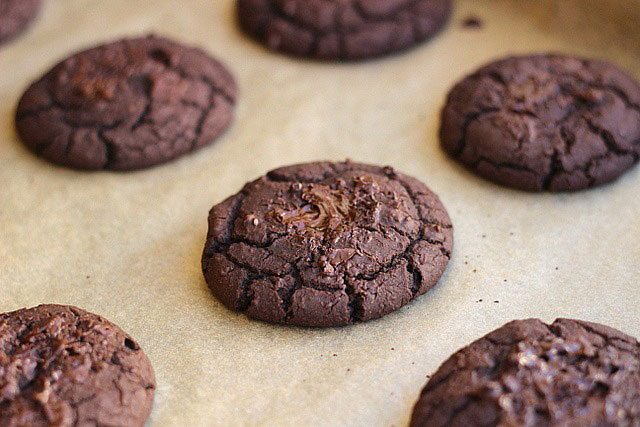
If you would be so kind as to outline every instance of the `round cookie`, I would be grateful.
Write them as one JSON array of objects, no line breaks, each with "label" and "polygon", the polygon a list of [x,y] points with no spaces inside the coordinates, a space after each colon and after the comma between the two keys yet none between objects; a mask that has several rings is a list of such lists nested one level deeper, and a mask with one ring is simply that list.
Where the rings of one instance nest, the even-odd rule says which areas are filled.
[{"label": "round cookie", "polygon": [[549,326],[537,319],[511,322],[457,352],[442,365],[426,385],[414,409],[411,426],[555,426],[635,426],[640,418],[640,344],[637,340],[614,329],[602,325],[575,320],[559,319]]},{"label": "round cookie", "polygon": [[149,361],[136,342],[119,328],[101,317],[71,306],[53,305],[42,305],[38,307],[0,314],[0,425],[7,426],[100,425],[143,426],[151,410],[155,386],[154,375]]},{"label": "round cookie", "polygon": [[41,7],[41,0],[0,0],[0,44],[12,39],[24,31],[30,25],[37,15]]},{"label": "round cookie", "polygon": [[202,259],[203,272],[211,291],[227,307],[267,322],[316,327],[338,326],[378,318],[398,309],[434,286],[446,268],[452,248],[452,226],[447,213],[436,195],[419,181],[392,169],[349,162],[338,163],[318,162],[285,167],[271,171],[265,176],[245,185],[241,192],[213,207],[209,215],[209,229]]},{"label": "round cookie", "polygon": [[57,65],[27,90],[17,108],[16,122],[18,131],[24,143],[37,154],[57,164],[80,169],[132,170],[163,163],[213,142],[231,124],[236,96],[236,86],[233,78],[221,63],[215,60],[199,49],[187,47],[163,38],[151,36],[145,38],[125,39],[77,53]]},{"label": "round cookie", "polygon": [[359,60],[381,56],[401,51],[416,45],[430,38],[444,26],[452,12],[451,0],[238,0],[238,14],[241,27],[250,35],[273,50],[297,56],[328,60]]},{"label": "round cookie", "polygon": [[535,55],[506,58],[483,67],[457,84],[451,91],[443,111],[440,136],[443,147],[449,154],[479,175],[504,185],[530,191],[574,191],[613,181],[640,159],[640,84],[608,62],[555,55]]}]

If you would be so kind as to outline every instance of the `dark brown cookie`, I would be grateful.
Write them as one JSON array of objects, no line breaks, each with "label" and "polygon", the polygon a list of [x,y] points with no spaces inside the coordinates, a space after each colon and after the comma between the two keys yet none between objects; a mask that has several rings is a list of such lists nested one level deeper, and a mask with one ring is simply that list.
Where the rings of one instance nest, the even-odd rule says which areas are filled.
[{"label": "dark brown cookie", "polygon": [[401,51],[427,40],[440,30],[448,20],[452,9],[450,0],[238,0],[238,15],[241,26],[247,33],[271,49],[293,55],[328,60],[358,60],[376,57]]},{"label": "dark brown cookie", "polygon": [[318,327],[338,326],[377,318],[396,310],[434,286],[446,268],[452,248],[452,227],[446,211],[435,194],[418,180],[396,172],[392,169],[349,162],[339,163],[319,162],[279,168],[245,186],[241,192],[214,206],[209,215],[209,230],[202,260],[203,271],[208,285],[217,298],[229,308],[245,312],[251,317],[269,322]]},{"label": "dark brown cookie", "polygon": [[118,327],[101,317],[71,306],[43,305],[37,307],[0,314],[0,426],[58,426],[83,425],[142,426],[150,413],[155,389],[155,379],[149,360],[135,341]]},{"label": "dark brown cookie", "polygon": [[559,319],[549,326],[536,319],[511,322],[457,352],[441,366],[426,385],[414,409],[411,426],[589,426],[637,426],[640,422],[640,343],[633,338],[607,326],[575,320]]},{"label": "dark brown cookie", "polygon": [[37,15],[41,7],[41,0],[0,0],[0,44],[12,39],[24,31],[32,22]]},{"label": "dark brown cookie", "polygon": [[538,55],[508,58],[487,65],[457,84],[450,93],[443,112],[440,136],[444,149],[452,156],[479,175],[504,185],[531,191],[573,191],[602,184],[615,179],[640,159],[640,85],[624,72],[607,62],[555,55]]},{"label": "dark brown cookie", "polygon": [[232,122],[236,91],[234,80],[223,65],[199,49],[186,47],[166,39],[151,36],[145,38],[125,39],[77,53],[56,66],[27,90],[19,103],[16,120],[18,132],[26,145],[38,154],[55,163],[79,169],[98,169],[131,170],[163,163],[213,142]]}]

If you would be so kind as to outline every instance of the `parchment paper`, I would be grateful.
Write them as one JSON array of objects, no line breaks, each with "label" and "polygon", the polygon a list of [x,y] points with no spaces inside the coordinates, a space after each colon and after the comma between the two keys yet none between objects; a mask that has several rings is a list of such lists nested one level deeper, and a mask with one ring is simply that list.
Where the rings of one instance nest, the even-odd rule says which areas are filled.
[{"label": "parchment paper", "polygon": [[[296,60],[270,53],[241,35],[235,26],[233,0],[48,0],[38,21],[27,34],[0,50],[0,312],[45,303],[73,304],[108,317],[135,337],[149,355],[157,376],[158,387],[150,425],[328,425],[405,426],[421,387],[432,372],[455,350],[511,319],[537,317],[550,321],[560,316],[603,322],[640,337],[640,223],[640,168],[636,167],[613,185],[574,194],[529,194],[503,188],[477,178],[447,158],[438,146],[439,111],[450,85],[484,62],[508,53],[552,50],[608,58],[640,77],[640,3],[635,0],[553,0],[458,1],[452,24],[434,41],[398,57],[357,64],[327,64]],[[455,226],[455,248],[448,272],[433,291],[396,313],[374,322],[339,329],[311,330],[265,325],[228,311],[209,294],[198,264],[205,236],[208,209],[271,168],[295,162],[348,158],[365,162],[389,164],[426,182],[444,200]],[[151,31],[199,45],[226,62],[237,77],[241,91],[236,123],[217,144],[167,165],[136,173],[81,173],[53,166],[26,152],[15,135],[13,118],[16,102],[28,84],[72,51],[104,40]],[[483,30],[462,29],[459,22],[472,12],[486,21]]]}]

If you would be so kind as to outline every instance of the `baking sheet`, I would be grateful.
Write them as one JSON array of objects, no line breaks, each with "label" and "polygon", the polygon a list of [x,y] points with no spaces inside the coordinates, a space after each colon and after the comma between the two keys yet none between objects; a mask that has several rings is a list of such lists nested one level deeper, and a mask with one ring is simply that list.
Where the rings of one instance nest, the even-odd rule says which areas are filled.
[{"label": "baking sheet", "polygon": [[[529,194],[502,188],[475,177],[447,158],[438,147],[439,110],[452,83],[484,62],[508,53],[552,50],[609,58],[640,77],[640,2],[633,0],[529,0],[459,1],[450,26],[432,42],[401,56],[359,64],[323,64],[273,55],[242,36],[234,24],[234,0],[56,0],[47,2],[40,19],[26,35],[0,49],[0,312],[51,302],[76,305],[100,314],[120,325],[140,342],[153,363],[159,384],[149,425],[331,425],[404,426],[425,379],[456,349],[511,319],[536,316],[549,321],[560,315],[603,322],[640,337],[640,280],[640,168],[636,167],[613,185],[574,194]],[[359,161],[389,164],[426,182],[446,204],[455,226],[455,248],[448,272],[433,291],[396,313],[374,322],[339,329],[313,330],[265,325],[225,310],[207,291],[199,266],[209,208],[271,168],[295,162],[348,158]],[[34,157],[19,144],[13,126],[14,107],[25,86],[70,52],[107,39],[151,31],[199,45],[225,61],[237,77],[241,91],[235,125],[217,144],[167,165],[136,173],[82,173],[55,167]],[[486,22],[482,30],[462,29],[460,20],[474,13]]]}]

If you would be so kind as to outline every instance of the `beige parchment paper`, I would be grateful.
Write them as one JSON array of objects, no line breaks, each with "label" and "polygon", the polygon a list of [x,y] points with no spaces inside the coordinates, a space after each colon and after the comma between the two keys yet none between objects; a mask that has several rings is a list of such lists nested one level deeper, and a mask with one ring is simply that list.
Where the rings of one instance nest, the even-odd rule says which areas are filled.
[{"label": "beige parchment paper", "polygon": [[[406,426],[414,402],[426,379],[453,351],[514,318],[539,317],[548,321],[560,316],[603,322],[640,337],[640,168],[636,167],[613,185],[574,194],[529,194],[502,188],[475,177],[447,158],[438,147],[439,110],[452,83],[484,62],[509,53],[553,50],[611,59],[640,78],[640,2],[633,0],[459,0],[450,26],[432,42],[397,57],[357,64],[330,64],[301,61],[269,53],[246,38],[235,28],[233,0],[48,0],[37,23],[24,36],[0,49],[0,312],[43,303],[73,304],[108,317],[135,337],[149,355],[157,376],[158,386],[150,426],[251,425]],[[348,158],[360,161],[389,164],[426,182],[444,200],[455,226],[455,248],[448,272],[433,291],[396,313],[377,321],[339,329],[311,330],[266,325],[225,310],[207,291],[199,266],[209,208],[271,168],[295,162]],[[241,91],[235,125],[216,144],[170,164],[135,173],[82,173],[53,166],[27,153],[18,140],[12,123],[16,102],[27,85],[70,52],[109,39],[152,31],[200,46],[227,63],[237,77]],[[486,22],[482,30],[463,29],[459,21],[473,12]]]}]

